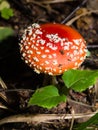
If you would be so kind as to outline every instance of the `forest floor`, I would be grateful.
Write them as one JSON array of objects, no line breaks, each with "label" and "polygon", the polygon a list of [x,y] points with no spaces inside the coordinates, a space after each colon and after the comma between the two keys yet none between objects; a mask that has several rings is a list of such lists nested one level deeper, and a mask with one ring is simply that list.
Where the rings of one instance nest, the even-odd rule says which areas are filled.
[{"label": "forest floor", "polygon": [[[63,118],[68,114],[73,116],[73,109],[75,114],[89,113],[95,111],[94,107],[98,104],[96,102],[98,95],[97,87],[98,88],[97,84],[91,88],[86,90],[86,91],[81,93],[77,93],[73,91],[70,91],[69,96],[70,100],[66,103],[61,103],[56,107],[49,110],[47,109],[36,106],[32,106],[28,107],[28,101],[34,90],[38,88],[42,87],[43,82],[45,74],[37,74],[22,61],[19,50],[19,38],[25,28],[35,22],[40,24],[45,23],[63,23],[64,19],[70,15],[76,7],[80,5],[83,0],[78,1],[60,2],[54,2],[50,0],[46,1],[37,1],[29,0],[9,0],[10,5],[14,12],[14,16],[8,20],[0,18],[0,26],[12,27],[14,31],[14,35],[0,42],[0,72],[1,80],[3,84],[0,85],[0,90],[5,90],[0,92],[0,119],[4,119],[5,123],[2,125],[0,125],[0,130],[22,130],[20,129],[29,130],[65,130],[69,130],[72,125],[72,119]],[[88,48],[91,54],[88,58],[86,58],[80,69],[90,69],[94,70],[98,69],[98,13],[88,11],[86,2],[82,7],[73,14],[64,24],[69,25],[79,31],[86,41]],[[60,118],[60,119],[56,118],[51,121],[44,121],[41,124],[39,120],[49,118],[45,116],[52,116],[57,113]],[[89,118],[85,118],[74,119],[74,123],[76,124],[84,122]],[[37,117],[37,121],[33,122],[31,115],[33,116],[36,115]],[[8,120],[13,120],[14,123],[6,123],[8,118]],[[17,121],[18,119],[23,120],[22,124]],[[42,119],[42,115],[39,114],[44,114]],[[62,117],[60,117],[61,113]],[[80,15],[83,14],[83,16]],[[48,83],[49,85],[49,80]],[[1,88],[4,87],[6,88]]]}]

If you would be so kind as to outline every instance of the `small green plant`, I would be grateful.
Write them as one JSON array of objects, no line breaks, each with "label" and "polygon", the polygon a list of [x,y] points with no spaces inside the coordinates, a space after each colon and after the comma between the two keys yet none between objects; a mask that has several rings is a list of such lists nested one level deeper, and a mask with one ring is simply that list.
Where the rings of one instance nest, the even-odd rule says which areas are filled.
[{"label": "small green plant", "polygon": [[[0,0],[0,14],[3,19],[7,20],[14,15],[13,11],[10,7],[10,5],[7,0]],[[1,26],[0,29],[0,41],[1,41],[12,35],[13,35],[14,32],[12,28],[10,27],[5,27]]]},{"label": "small green plant", "polygon": [[[61,90],[56,87],[58,86],[51,85],[43,87],[44,88],[37,89],[30,99],[28,104],[31,105],[36,105],[40,106],[44,108],[50,109],[50,108],[54,107],[61,102],[66,102],[67,100],[67,95],[69,90],[72,89],[75,91],[80,92],[84,91],[85,90],[94,84],[95,84],[96,80],[98,77],[98,71],[86,70],[69,70],[65,72],[62,76],[62,81],[63,79],[65,86],[64,84],[63,88],[64,86],[63,91],[59,91]],[[97,113],[92,117],[88,120],[88,121],[81,124],[80,124],[74,128],[72,129],[77,130],[88,130],[87,127],[90,126],[91,126],[91,128],[97,124],[98,124],[98,113]]]},{"label": "small green plant", "polygon": [[62,76],[62,80],[63,79],[65,85],[64,86],[64,91],[62,91],[55,86],[53,85],[46,86],[42,88],[36,90],[34,94],[32,96],[29,101],[29,105],[36,105],[46,108],[50,109],[50,108],[54,107],[61,102],[65,102],[67,99],[67,95],[69,90],[72,89],[75,91],[80,92],[84,91],[85,90],[95,83],[98,76],[98,71],[86,70],[70,70],[66,71]]},{"label": "small green plant", "polygon": [[60,95],[58,90],[54,85],[50,85],[45,87],[44,87],[36,90],[36,91],[31,98],[29,102],[29,106],[31,104],[33,104],[44,107],[44,108],[48,108],[49,109],[55,106],[61,102],[63,101],[64,103],[66,100],[66,96],[64,94]]},{"label": "small green plant", "polygon": [[10,8],[10,3],[9,5],[8,1],[4,0],[0,0],[0,11],[1,17],[7,20],[14,15],[13,11],[14,10]]},{"label": "small green plant", "polygon": [[14,32],[12,28],[8,27],[0,27],[0,41],[1,41],[12,35],[13,35]]}]

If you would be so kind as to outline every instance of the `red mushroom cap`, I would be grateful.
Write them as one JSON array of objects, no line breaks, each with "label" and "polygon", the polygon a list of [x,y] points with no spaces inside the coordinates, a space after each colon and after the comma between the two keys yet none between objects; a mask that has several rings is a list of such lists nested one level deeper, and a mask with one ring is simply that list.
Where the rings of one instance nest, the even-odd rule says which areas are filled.
[{"label": "red mushroom cap", "polygon": [[59,75],[63,73],[65,71],[69,69],[75,69],[79,67],[84,60],[86,56],[86,48],[85,41],[81,35],[75,30],[68,26],[60,24],[55,24],[49,23],[40,25],[35,23],[34,23],[25,30],[21,40],[20,43],[20,52],[22,53],[22,57],[29,66],[33,68],[38,73],[46,73],[50,75]]}]

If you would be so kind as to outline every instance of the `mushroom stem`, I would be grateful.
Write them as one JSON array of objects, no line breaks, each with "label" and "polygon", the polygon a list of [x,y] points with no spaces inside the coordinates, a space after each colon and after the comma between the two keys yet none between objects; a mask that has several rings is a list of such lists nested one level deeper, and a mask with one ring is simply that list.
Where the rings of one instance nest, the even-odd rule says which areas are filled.
[{"label": "mushroom stem", "polygon": [[43,83],[42,86],[53,85],[57,85],[58,83],[56,76],[53,76],[45,74],[44,77]]}]

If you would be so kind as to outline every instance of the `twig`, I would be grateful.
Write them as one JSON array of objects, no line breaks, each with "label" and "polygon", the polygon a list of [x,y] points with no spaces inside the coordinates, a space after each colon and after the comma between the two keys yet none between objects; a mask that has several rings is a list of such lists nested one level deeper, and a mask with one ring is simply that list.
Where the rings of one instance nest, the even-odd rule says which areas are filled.
[{"label": "twig", "polygon": [[98,10],[92,10],[85,12],[73,18],[66,23],[66,25],[70,26],[71,24],[81,17],[86,16],[84,15],[89,15],[93,13],[98,13]]},{"label": "twig", "polygon": [[7,97],[2,93],[0,93],[0,97],[5,101],[7,102]]},{"label": "twig", "polygon": [[56,3],[67,2],[74,1],[72,0],[44,0],[46,1],[41,1],[41,3],[46,4],[51,4]]},{"label": "twig", "polygon": [[74,115],[75,113],[73,107],[72,110],[72,117],[70,129],[71,130],[73,129],[74,119]]},{"label": "twig", "polygon": [[14,88],[16,89],[5,89],[7,90],[3,89],[0,89],[0,92],[13,92],[18,91],[16,92],[23,91],[21,92],[25,91],[34,92],[36,90],[28,89],[18,89]]},{"label": "twig", "polygon": [[68,102],[72,102],[79,105],[90,108],[95,108],[97,107],[93,106],[80,102],[73,100],[69,98],[67,98],[67,99]]},{"label": "twig", "polygon": [[[45,4],[50,4],[57,3],[66,2],[70,2],[74,0],[39,0],[37,1],[40,5],[40,3]],[[35,2],[37,0],[27,0],[27,2]]]},{"label": "twig", "polygon": [[[16,115],[4,118],[0,120],[0,125],[2,125],[8,123],[13,123],[24,122],[28,123],[33,122],[40,123],[44,122],[47,123],[47,121],[55,120],[72,119],[72,114],[65,114],[67,115],[63,114],[32,114],[34,115],[28,114],[18,114],[20,115]],[[82,118],[86,117],[84,118],[89,118],[93,116],[97,113],[98,113],[98,109],[96,112],[86,113],[76,114],[74,115],[74,119]]]},{"label": "twig", "polygon": [[77,10],[87,2],[87,0],[83,0],[83,2],[79,5],[66,17],[61,23],[62,24],[66,23],[73,15]]},{"label": "twig", "polygon": [[7,87],[5,83],[4,82],[0,76],[0,84],[3,89],[7,89]]},{"label": "twig", "polygon": [[0,109],[9,109],[5,106],[0,104]]},{"label": "twig", "polygon": [[[3,90],[7,90],[7,86],[6,85],[0,76],[0,84],[3,89]],[[2,93],[0,91],[0,98],[1,96],[3,100],[7,102],[7,100],[6,96]]]},{"label": "twig", "polygon": [[87,48],[90,49],[98,49],[98,45],[93,45],[95,44],[89,45],[88,43]]}]

